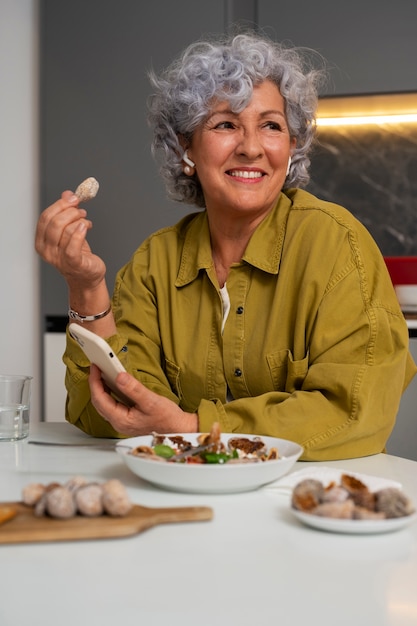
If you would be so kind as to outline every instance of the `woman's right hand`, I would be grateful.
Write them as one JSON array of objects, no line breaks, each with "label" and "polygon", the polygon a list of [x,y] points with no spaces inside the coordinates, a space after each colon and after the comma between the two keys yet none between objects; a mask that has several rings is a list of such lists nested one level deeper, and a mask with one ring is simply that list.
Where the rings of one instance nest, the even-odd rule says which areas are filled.
[{"label": "woman's right hand", "polygon": [[93,254],[86,238],[88,230],[92,227],[92,222],[86,218],[88,212],[78,206],[79,200],[77,196],[70,191],[64,191],[60,199],[42,212],[37,225],[35,241],[35,249],[44,260],[54,266],[65,278],[70,288],[73,287],[78,291],[94,289],[104,280],[106,269],[104,262],[101,258]]}]

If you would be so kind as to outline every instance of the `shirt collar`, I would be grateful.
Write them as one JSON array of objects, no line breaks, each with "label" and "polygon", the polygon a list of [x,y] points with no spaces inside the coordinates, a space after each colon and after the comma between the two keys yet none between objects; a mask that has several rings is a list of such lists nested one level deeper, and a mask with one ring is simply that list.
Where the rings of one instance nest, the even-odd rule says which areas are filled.
[{"label": "shirt collar", "polygon": [[181,287],[193,281],[202,269],[206,269],[213,265],[210,241],[210,234],[208,224],[207,214],[204,210],[203,212],[195,214],[194,218],[188,223],[184,238],[184,242],[179,269],[175,285]]},{"label": "shirt collar", "polygon": [[[254,231],[243,256],[243,261],[268,273],[277,274],[279,267],[288,216],[292,203],[290,199],[285,193],[281,193],[275,206]],[[210,268],[213,264],[207,215],[206,210],[194,216],[196,217],[189,223],[185,234],[180,266],[177,277],[176,286],[181,287],[193,281],[201,270]]]}]

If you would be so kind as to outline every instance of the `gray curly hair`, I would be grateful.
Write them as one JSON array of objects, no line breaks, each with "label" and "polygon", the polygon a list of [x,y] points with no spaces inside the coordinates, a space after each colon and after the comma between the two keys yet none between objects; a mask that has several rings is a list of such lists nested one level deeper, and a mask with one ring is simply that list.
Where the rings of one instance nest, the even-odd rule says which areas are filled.
[{"label": "gray curly hair", "polygon": [[311,62],[311,51],[301,48],[289,47],[254,33],[242,33],[193,43],[158,76],[151,69],[149,76],[154,92],[148,100],[149,115],[148,119],[153,131],[152,153],[160,162],[160,172],[165,183],[169,199],[205,207],[203,191],[197,175],[188,176],[183,173],[182,161],[183,149],[178,141],[181,136],[189,142],[196,128],[204,121],[210,110],[210,104],[213,98],[225,99],[234,111],[240,112],[249,104],[254,86],[271,79],[278,87],[285,103],[285,110],[291,138],[296,140],[291,167],[283,188],[306,185],[309,180],[309,153],[315,139],[315,116],[318,98],[318,86],[324,75],[323,69],[313,69]]}]

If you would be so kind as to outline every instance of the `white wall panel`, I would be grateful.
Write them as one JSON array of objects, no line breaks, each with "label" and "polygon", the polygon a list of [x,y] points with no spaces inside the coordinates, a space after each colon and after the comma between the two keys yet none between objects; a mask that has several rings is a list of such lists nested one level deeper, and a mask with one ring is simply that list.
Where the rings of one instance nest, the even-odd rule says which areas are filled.
[{"label": "white wall panel", "polygon": [[41,341],[39,330],[39,265],[34,249],[34,234],[38,208],[38,3],[34,0],[0,0],[0,73],[1,81],[0,116],[0,179],[1,201],[0,254],[1,277],[0,282],[0,373],[22,373],[34,376],[32,400],[32,419],[39,420],[39,403],[41,379],[39,354]]}]

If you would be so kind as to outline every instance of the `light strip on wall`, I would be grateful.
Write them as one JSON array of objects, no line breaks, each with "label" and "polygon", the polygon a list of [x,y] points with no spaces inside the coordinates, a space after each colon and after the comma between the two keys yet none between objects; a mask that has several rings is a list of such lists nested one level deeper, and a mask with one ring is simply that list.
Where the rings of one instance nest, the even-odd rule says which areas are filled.
[{"label": "light strip on wall", "polygon": [[336,126],[369,125],[392,124],[417,123],[417,113],[415,114],[383,115],[358,116],[346,117],[335,117],[317,118],[317,126]]},{"label": "light strip on wall", "polygon": [[320,97],[317,118],[317,126],[345,126],[417,123],[417,92],[409,93],[375,94],[355,96]]}]

